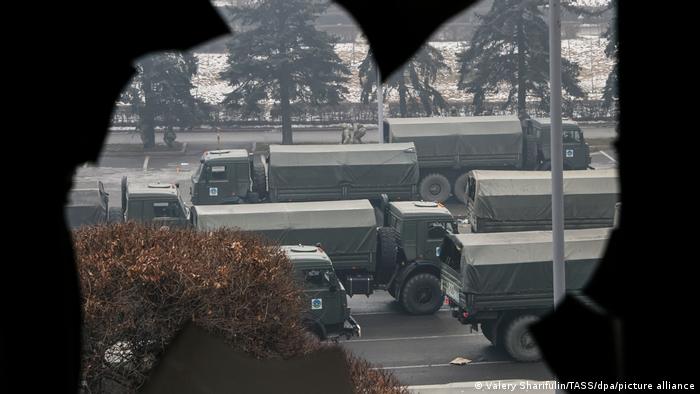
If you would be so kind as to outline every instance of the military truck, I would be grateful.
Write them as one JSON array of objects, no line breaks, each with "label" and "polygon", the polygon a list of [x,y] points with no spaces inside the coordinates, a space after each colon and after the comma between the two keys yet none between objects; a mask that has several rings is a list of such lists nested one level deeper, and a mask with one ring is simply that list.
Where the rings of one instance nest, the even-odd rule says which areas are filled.
[{"label": "military truck", "polygon": [[355,336],[361,336],[361,327],[350,314],[350,310],[347,305],[346,291],[336,275],[331,261],[327,254],[318,247],[305,245],[280,246],[293,265],[296,278],[303,287],[308,309],[303,319],[304,323],[308,329],[322,340],[343,337],[349,338]]},{"label": "military truck", "polygon": [[329,255],[338,276],[350,296],[360,294],[369,296],[375,290],[387,290],[410,314],[432,314],[441,307],[444,300],[440,287],[438,250],[444,235],[458,232],[456,220],[446,208],[436,203],[409,201],[389,202],[385,195],[382,205],[385,212],[383,223],[377,221],[374,208],[369,200],[357,200],[310,202],[196,206],[192,208],[191,220],[193,227],[199,230],[207,230],[227,227],[260,233],[281,245],[297,244],[318,245]]},{"label": "military truck", "polygon": [[[443,202],[453,195],[462,202],[467,202],[465,193],[468,171],[478,169],[550,170],[550,144],[549,121],[545,119],[526,119],[521,122],[516,116],[477,116],[467,117],[389,118],[384,123],[384,137],[386,142],[413,142],[417,150],[420,173],[418,188],[421,200]],[[590,162],[589,148],[578,125],[571,121],[563,121],[564,170],[587,169]]]},{"label": "military truck", "polygon": [[[475,329],[480,327],[485,337],[497,347],[503,349],[515,360],[524,362],[535,361],[540,358],[539,352],[528,330],[529,325],[551,310],[553,305],[552,272],[552,234],[549,230],[528,232],[486,233],[472,233],[446,236],[441,247],[441,286],[448,298],[453,317]],[[566,289],[568,294],[578,297],[584,302],[589,301],[580,293],[603,254],[611,228],[565,230]]]},{"label": "military truck", "polygon": [[[519,231],[551,230],[551,173],[547,171],[511,171],[475,170],[468,173],[467,192],[467,216],[472,232],[496,232]],[[564,172],[564,223],[566,229],[613,227],[614,222],[615,206],[619,199],[619,192],[617,170],[613,169],[604,170],[576,170]]]},{"label": "military truck", "polygon": [[103,224],[108,222],[110,213],[109,200],[109,195],[104,189],[103,183],[99,181],[96,188],[86,188],[72,189],[69,195],[67,204],[64,211],[66,220],[69,228],[77,228],[84,225],[90,225]]},{"label": "military truck", "polygon": [[160,225],[181,227],[189,225],[189,209],[182,200],[178,185],[166,183],[134,184],[129,184],[127,177],[123,177],[121,183],[122,211],[123,221],[130,221],[145,222],[154,223]]},{"label": "military truck", "polygon": [[412,143],[391,144],[329,145],[270,145],[268,153],[253,155],[243,149],[235,149],[208,151],[202,156],[200,165],[192,176],[191,202],[195,205],[202,205],[271,202],[286,202],[364,199],[379,201],[381,193],[386,194],[393,200],[411,200],[416,197],[419,171],[415,147]]}]

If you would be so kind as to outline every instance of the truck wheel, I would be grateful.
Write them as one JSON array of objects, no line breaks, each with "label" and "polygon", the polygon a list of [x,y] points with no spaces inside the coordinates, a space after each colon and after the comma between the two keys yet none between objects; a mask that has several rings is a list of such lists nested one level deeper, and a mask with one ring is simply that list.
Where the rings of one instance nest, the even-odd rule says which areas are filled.
[{"label": "truck wheel", "polygon": [[303,324],[307,332],[311,334],[321,341],[324,341],[327,337],[325,328],[318,322],[313,320],[304,320]]},{"label": "truck wheel", "polygon": [[410,278],[406,283],[400,295],[401,299],[401,303],[408,313],[415,315],[421,315],[432,314],[439,310],[443,303],[444,299],[440,286],[440,282],[436,276],[428,273],[420,273]]},{"label": "truck wheel", "polygon": [[540,360],[540,352],[536,345],[534,339],[529,330],[529,326],[538,320],[538,317],[534,315],[522,315],[516,317],[510,321],[504,331],[502,341],[504,350],[515,360],[521,362],[534,362]]},{"label": "truck wheel", "polygon": [[467,193],[466,189],[468,180],[468,173],[464,173],[456,179],[454,183],[453,192],[456,198],[462,203],[466,204],[467,200]]},{"label": "truck wheel", "polygon": [[546,162],[541,163],[539,167],[539,170],[544,171],[550,171],[551,169],[551,162],[549,161],[544,161]]},{"label": "truck wheel", "polygon": [[394,228],[386,227],[382,227],[378,229],[378,239],[379,243],[377,259],[377,279],[379,283],[387,283],[394,271],[399,260],[400,235]]},{"label": "truck wheel", "polygon": [[433,173],[426,176],[420,181],[419,188],[419,194],[423,200],[428,201],[443,202],[449,198],[451,191],[449,180],[444,175]]}]

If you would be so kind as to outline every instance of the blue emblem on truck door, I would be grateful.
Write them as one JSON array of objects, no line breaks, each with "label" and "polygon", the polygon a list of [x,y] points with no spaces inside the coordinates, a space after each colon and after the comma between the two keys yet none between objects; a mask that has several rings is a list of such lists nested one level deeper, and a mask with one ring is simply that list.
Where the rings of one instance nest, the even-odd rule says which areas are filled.
[{"label": "blue emblem on truck door", "polygon": [[311,300],[311,309],[314,310],[318,310],[322,309],[322,299],[320,298],[316,298]]},{"label": "blue emblem on truck door", "polygon": [[216,187],[210,187],[209,190],[209,196],[218,196],[218,188]]},{"label": "blue emblem on truck door", "polygon": [[574,156],[574,150],[572,149],[566,149],[566,157],[569,158],[573,158]]}]

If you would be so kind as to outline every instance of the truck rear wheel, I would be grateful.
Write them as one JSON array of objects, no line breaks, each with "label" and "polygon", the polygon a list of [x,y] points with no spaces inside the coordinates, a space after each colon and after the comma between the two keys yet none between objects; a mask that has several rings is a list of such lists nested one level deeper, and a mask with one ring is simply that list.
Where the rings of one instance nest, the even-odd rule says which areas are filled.
[{"label": "truck rear wheel", "polygon": [[468,181],[468,173],[464,173],[455,180],[454,185],[453,192],[456,198],[461,202],[466,204],[467,200],[467,193],[466,189]]},{"label": "truck rear wheel", "polygon": [[441,174],[433,173],[427,175],[420,181],[419,188],[419,193],[422,199],[426,201],[444,202],[448,199],[451,193],[451,189],[449,180]]},{"label": "truck rear wheel", "polygon": [[415,315],[421,315],[432,314],[439,310],[443,303],[444,299],[440,285],[439,279],[435,276],[429,273],[420,273],[410,278],[406,283],[400,295],[402,305],[408,313]]},{"label": "truck rear wheel", "polygon": [[514,318],[508,322],[503,334],[502,342],[504,350],[515,360],[521,362],[534,362],[540,360],[540,352],[529,329],[530,325],[540,319],[534,315],[521,315]]}]

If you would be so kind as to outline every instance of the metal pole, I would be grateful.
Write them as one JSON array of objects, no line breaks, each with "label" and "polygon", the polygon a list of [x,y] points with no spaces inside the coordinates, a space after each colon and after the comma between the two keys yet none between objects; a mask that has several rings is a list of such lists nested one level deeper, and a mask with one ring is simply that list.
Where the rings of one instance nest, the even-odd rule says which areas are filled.
[{"label": "metal pole", "polygon": [[[553,289],[554,306],[555,310],[563,299],[565,292],[564,231],[563,208],[563,152],[561,108],[561,35],[560,0],[549,0],[550,16],[549,26],[550,74],[550,129],[552,193],[552,223]],[[555,387],[555,394],[563,394],[563,390]]]},{"label": "metal pole", "polygon": [[565,294],[564,237],[563,202],[563,156],[561,99],[561,33],[560,0],[549,0],[550,12],[549,37],[550,61],[550,89],[551,93],[550,112],[551,156],[552,198],[553,276],[553,290],[555,308],[563,298]]},{"label": "metal pole", "polygon": [[384,143],[383,138],[383,94],[383,87],[381,81],[380,71],[378,65],[376,65],[377,90],[378,115],[378,140],[380,144]]}]

